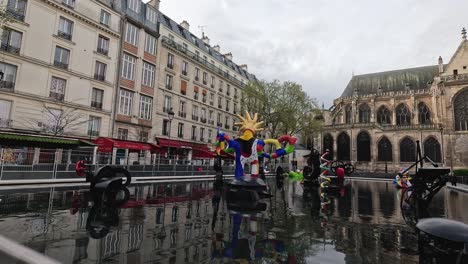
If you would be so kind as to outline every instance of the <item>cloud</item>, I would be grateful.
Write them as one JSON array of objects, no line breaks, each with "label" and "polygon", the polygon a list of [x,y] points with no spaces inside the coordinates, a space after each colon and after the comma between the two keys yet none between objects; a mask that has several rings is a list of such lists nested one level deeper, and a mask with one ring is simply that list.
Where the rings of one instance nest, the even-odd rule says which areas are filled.
[{"label": "cloud", "polygon": [[249,70],[259,78],[269,80],[278,79],[300,82],[309,95],[330,106],[333,99],[339,97],[353,74],[361,74],[410,67],[436,64],[440,54],[447,63],[460,41],[460,29],[468,23],[465,15],[468,5],[468,1],[448,0],[443,3],[435,0],[398,0],[386,1],[364,0],[347,1],[343,0],[219,0],[170,0],[161,2],[160,10],[177,22],[187,20],[191,25],[191,31],[200,37],[199,25],[206,25],[205,32],[211,39],[211,44],[220,44],[222,52],[232,52],[236,63],[249,65]]}]

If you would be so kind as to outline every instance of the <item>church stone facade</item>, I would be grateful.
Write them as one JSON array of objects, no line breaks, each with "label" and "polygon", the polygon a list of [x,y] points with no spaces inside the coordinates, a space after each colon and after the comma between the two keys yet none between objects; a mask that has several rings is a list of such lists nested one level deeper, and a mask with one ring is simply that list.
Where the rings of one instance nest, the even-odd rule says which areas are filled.
[{"label": "church stone facade", "polygon": [[353,76],[341,96],[334,100],[333,108],[325,113],[325,123],[321,139],[323,149],[331,149],[335,160],[351,161],[359,171],[394,172],[413,163],[416,159],[417,140],[419,141],[423,153],[436,162],[455,169],[468,167],[468,42],[464,32],[462,41],[450,60],[446,65],[440,56],[437,65]]}]

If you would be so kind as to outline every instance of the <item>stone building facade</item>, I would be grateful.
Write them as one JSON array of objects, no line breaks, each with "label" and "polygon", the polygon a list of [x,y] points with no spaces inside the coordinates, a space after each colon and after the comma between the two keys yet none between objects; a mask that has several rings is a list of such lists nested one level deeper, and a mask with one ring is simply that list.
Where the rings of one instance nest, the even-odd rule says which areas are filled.
[{"label": "stone building facade", "polygon": [[325,124],[321,139],[323,149],[330,149],[333,153],[334,159],[352,161],[358,169],[368,171],[397,171],[413,163],[416,159],[417,140],[421,145],[422,152],[436,162],[454,168],[468,167],[468,43],[464,32],[462,41],[448,63],[444,64],[439,56],[438,65],[353,76],[341,96],[334,100],[334,106],[325,113]]},{"label": "stone building facade", "polygon": [[12,20],[2,30],[0,57],[0,131],[26,131],[38,134],[66,135],[84,138],[109,135],[112,121],[111,117],[117,68],[116,62],[119,56],[120,22],[120,14],[114,11],[106,1],[10,0],[1,0],[0,5],[5,7]]}]

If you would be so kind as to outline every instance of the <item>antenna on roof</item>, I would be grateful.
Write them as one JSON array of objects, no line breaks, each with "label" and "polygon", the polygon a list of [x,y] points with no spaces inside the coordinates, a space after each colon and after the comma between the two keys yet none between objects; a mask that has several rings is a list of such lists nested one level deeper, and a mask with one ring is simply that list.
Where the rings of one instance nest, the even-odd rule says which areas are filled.
[{"label": "antenna on roof", "polygon": [[201,25],[197,27],[201,30],[202,34],[202,39],[204,36],[204,29],[208,26],[204,25]]}]

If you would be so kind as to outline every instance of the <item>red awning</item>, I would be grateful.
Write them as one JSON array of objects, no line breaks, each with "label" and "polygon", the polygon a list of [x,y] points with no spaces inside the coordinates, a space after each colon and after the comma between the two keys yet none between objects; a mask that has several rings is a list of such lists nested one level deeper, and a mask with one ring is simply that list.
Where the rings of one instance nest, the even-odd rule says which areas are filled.
[{"label": "red awning", "polygon": [[210,159],[215,157],[216,156],[215,153],[209,151],[196,149],[196,150],[193,151],[192,158],[195,159],[199,158],[204,159]]},{"label": "red awning", "polygon": [[98,151],[101,152],[112,152],[113,148],[129,149],[131,151],[137,151],[146,150],[155,151],[160,147],[154,144],[134,141],[127,141],[109,138],[100,137],[95,140],[94,139],[94,143],[98,145]]},{"label": "red awning", "polygon": [[158,146],[162,147],[166,147],[183,148],[192,148],[192,143],[175,140],[159,138],[157,138],[158,144]]}]

